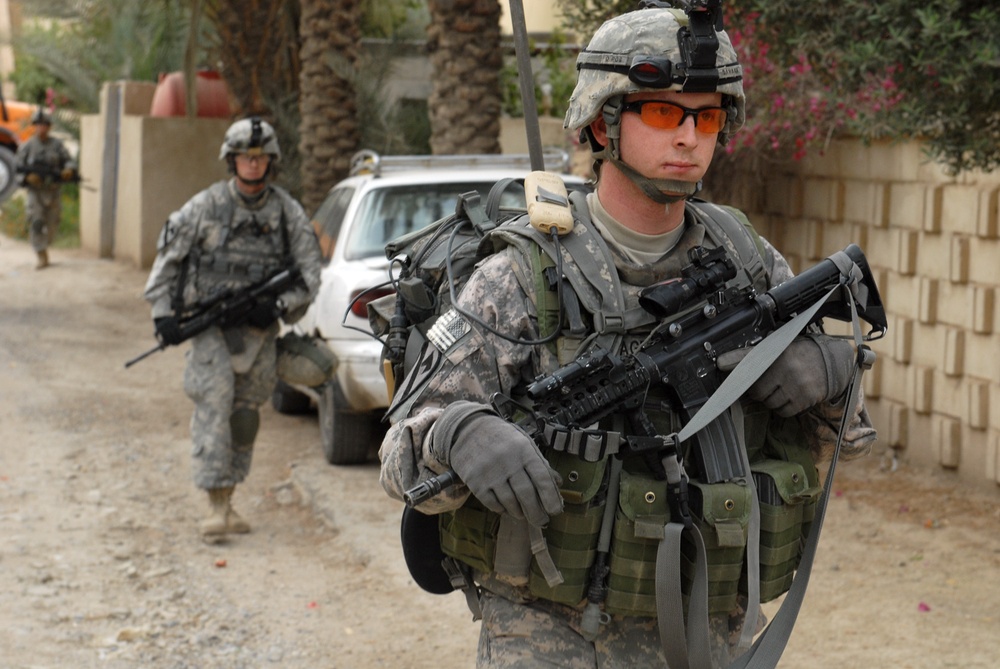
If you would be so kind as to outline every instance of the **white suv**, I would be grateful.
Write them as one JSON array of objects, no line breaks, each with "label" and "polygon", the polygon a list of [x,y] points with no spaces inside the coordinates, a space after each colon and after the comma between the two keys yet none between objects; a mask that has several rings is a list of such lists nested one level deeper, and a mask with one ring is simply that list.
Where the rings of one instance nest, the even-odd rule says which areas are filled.
[{"label": "white suv", "polygon": [[[271,403],[280,412],[295,413],[317,405],[323,451],[330,464],[354,464],[364,462],[386,430],[381,421],[389,399],[380,365],[382,344],[371,332],[367,317],[367,302],[391,293],[389,267],[384,248],[387,242],[453,213],[460,194],[477,189],[484,201],[494,183],[505,178],[522,179],[531,170],[527,155],[413,156],[382,156],[365,150],[353,157],[351,175],[332,187],[313,218],[325,261],[319,293],[304,317],[293,328],[301,334],[314,334],[324,339],[338,360],[334,379],[319,388],[294,387],[278,382]],[[506,191],[500,204],[505,208],[524,208],[524,188],[516,183]],[[550,171],[564,171],[569,167],[566,154],[546,154],[546,165]],[[586,188],[584,179],[564,174],[568,188]]]}]

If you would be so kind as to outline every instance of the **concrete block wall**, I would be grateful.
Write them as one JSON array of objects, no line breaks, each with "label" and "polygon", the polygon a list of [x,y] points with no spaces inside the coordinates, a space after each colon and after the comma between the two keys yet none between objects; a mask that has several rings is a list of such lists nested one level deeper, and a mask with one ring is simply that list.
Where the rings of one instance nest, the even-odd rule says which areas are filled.
[{"label": "concrete block wall", "polygon": [[863,145],[855,141],[838,141],[824,155],[811,158],[770,178],[757,212],[748,204],[751,220],[786,255],[797,272],[854,242],[862,247],[872,267],[888,313],[888,336],[871,344],[878,357],[875,368],[867,374],[864,387],[879,436],[877,453],[892,448],[912,463],[945,470],[976,487],[1000,493],[1000,320],[996,298],[1000,288],[1000,223],[998,219],[999,174],[970,173],[951,178],[925,158],[919,143]]},{"label": "concrete block wall", "polygon": [[168,215],[180,207],[192,196],[215,181],[227,177],[226,165],[218,159],[219,148],[231,120],[214,118],[152,117],[148,114],[156,86],[141,82],[113,82],[104,86],[100,113],[83,117],[81,127],[81,173],[90,188],[81,190],[80,218],[81,246],[97,255],[127,261],[141,268],[149,268],[155,258],[157,238]]}]

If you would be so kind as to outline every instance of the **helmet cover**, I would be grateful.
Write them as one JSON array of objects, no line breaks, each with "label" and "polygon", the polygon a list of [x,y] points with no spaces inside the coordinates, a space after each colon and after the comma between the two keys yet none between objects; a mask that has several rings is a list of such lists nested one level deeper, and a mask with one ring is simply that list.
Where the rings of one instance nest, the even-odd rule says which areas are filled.
[{"label": "helmet cover", "polygon": [[[585,50],[580,53],[577,62],[579,73],[578,82],[571,96],[564,124],[564,128],[578,130],[584,128],[600,116],[604,105],[609,99],[633,93],[667,90],[690,91],[694,89],[683,75],[686,67],[677,31],[691,23],[683,10],[668,8],[647,8],[626,13],[605,22],[596,32]],[[736,112],[730,113],[718,140],[722,143],[745,122],[745,97],[742,85],[742,71],[729,36],[723,30],[714,32],[719,44],[714,58],[718,79],[710,88],[696,88],[721,93],[732,97]],[[673,73],[666,85],[643,85],[629,78],[629,67],[644,60],[664,61],[668,72]]]},{"label": "helmet cover", "polygon": [[52,121],[50,115],[41,108],[38,108],[33,114],[30,121],[31,125],[51,125]]},{"label": "helmet cover", "polygon": [[275,131],[271,125],[258,117],[251,117],[237,121],[230,126],[225,135],[220,151],[219,160],[225,160],[230,154],[270,155],[272,162],[280,161],[281,154]]}]

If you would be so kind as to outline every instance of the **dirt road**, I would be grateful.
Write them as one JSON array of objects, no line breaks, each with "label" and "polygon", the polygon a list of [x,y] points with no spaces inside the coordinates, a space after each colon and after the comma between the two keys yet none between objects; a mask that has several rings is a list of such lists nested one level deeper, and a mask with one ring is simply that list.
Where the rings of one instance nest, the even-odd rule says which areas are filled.
[{"label": "dirt road", "polygon": [[[254,527],[254,533],[214,547],[201,543],[195,530],[207,503],[189,481],[188,403],[181,390],[182,350],[168,350],[126,371],[122,362],[153,344],[147,308],[140,296],[146,273],[78,251],[54,251],[52,268],[33,271],[33,255],[26,244],[1,238],[0,255],[0,669],[260,667],[363,669],[374,667],[459,669],[473,666],[477,629],[460,596],[437,597],[423,593],[409,580],[398,546],[399,505],[386,497],[377,484],[377,463],[351,468],[329,467],[321,458],[315,416],[285,417],[265,406],[252,475],[236,492],[235,504]],[[942,475],[911,471],[883,472],[876,457],[841,467],[806,602],[781,668],[994,668],[1000,658],[1000,498],[965,493]]]}]

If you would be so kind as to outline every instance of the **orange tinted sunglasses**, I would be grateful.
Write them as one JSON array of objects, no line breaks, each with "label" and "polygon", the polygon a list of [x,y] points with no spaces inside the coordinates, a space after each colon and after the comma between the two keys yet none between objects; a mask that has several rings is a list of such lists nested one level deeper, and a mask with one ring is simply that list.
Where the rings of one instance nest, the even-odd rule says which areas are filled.
[{"label": "orange tinted sunglasses", "polygon": [[660,129],[675,129],[682,125],[685,119],[689,116],[694,118],[696,130],[706,134],[719,133],[725,125],[728,115],[726,110],[721,107],[706,107],[695,109],[690,109],[674,103],[660,100],[640,100],[625,103],[622,108],[623,111],[638,113],[642,122],[649,126]]}]

